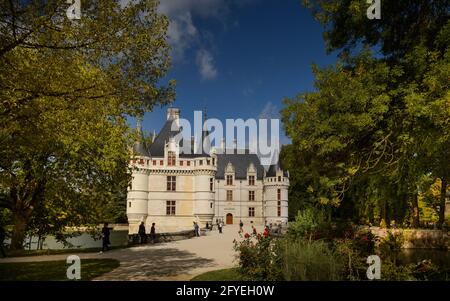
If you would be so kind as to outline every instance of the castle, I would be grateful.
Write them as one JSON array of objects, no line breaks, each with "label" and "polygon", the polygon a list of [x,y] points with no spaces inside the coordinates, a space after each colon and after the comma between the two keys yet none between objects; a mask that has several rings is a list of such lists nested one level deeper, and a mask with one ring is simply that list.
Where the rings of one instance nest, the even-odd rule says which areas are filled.
[{"label": "castle", "polygon": [[[227,224],[238,224],[241,220],[248,225],[252,222],[259,225],[270,224],[287,223],[288,213],[288,199],[289,177],[288,172],[282,170],[278,164],[265,168],[260,163],[258,156],[246,150],[241,153],[235,147],[222,153],[213,151],[209,154],[203,152],[183,153],[181,142],[176,142],[175,137],[179,132],[173,130],[172,124],[180,119],[180,109],[170,107],[167,112],[167,120],[159,134],[154,139],[148,150],[142,141],[137,141],[133,149],[134,154],[130,162],[132,169],[132,181],[127,193],[127,212],[130,234],[138,233],[139,224],[143,221],[148,232],[152,223],[156,223],[158,232],[174,232],[192,229],[194,220],[203,227],[220,219]],[[224,142],[220,148],[225,148]]]}]

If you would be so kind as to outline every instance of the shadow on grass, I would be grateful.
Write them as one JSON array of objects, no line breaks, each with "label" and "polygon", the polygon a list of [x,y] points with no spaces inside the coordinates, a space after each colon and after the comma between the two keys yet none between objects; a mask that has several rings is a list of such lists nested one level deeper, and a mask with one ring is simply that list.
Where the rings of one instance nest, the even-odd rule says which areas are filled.
[{"label": "shadow on grass", "polygon": [[[68,281],[66,274],[67,268],[71,265],[66,263],[66,261],[47,261],[43,262],[10,263],[0,263],[0,281]],[[113,270],[121,265],[118,260],[110,259],[83,259],[81,262],[81,281],[87,281],[102,275]]]}]

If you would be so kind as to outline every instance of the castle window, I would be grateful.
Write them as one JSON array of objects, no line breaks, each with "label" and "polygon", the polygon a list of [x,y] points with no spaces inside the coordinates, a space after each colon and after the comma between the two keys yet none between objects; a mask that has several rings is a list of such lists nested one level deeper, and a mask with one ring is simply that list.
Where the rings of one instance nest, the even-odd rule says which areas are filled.
[{"label": "castle window", "polygon": [[227,185],[231,185],[229,186],[233,185],[233,176],[231,175],[227,175],[226,177]]},{"label": "castle window", "polygon": [[180,161],[180,166],[183,166],[184,165],[184,161]]},{"label": "castle window", "polygon": [[130,208],[131,206],[131,202],[128,202],[129,206]]},{"label": "castle window", "polygon": [[213,192],[214,186],[214,179],[212,178],[210,178],[210,191]]},{"label": "castle window", "polygon": [[167,176],[167,191],[176,191],[176,176]]},{"label": "castle window", "polygon": [[278,176],[278,182],[281,182],[281,176]]},{"label": "castle window", "polygon": [[278,189],[277,192],[277,199],[280,200],[281,200],[281,189]]},{"label": "castle window", "polygon": [[163,160],[160,160],[160,166],[163,166],[164,163]]},{"label": "castle window", "polygon": [[175,166],[176,164],[176,156],[175,152],[169,151],[168,154],[168,166]]},{"label": "castle window", "polygon": [[249,201],[254,201],[255,199],[255,191],[249,191]]},{"label": "castle window", "polygon": [[166,201],[166,215],[176,215],[176,201]]},{"label": "castle window", "polygon": [[203,164],[203,160],[199,160],[199,165],[202,166]]},{"label": "castle window", "polygon": [[254,186],[255,184],[255,176],[249,176],[249,186]]},{"label": "castle window", "polygon": [[277,212],[278,217],[281,217],[281,201],[278,201],[278,205]]},{"label": "castle window", "polygon": [[253,207],[249,207],[249,217],[254,217],[255,215],[255,208]]},{"label": "castle window", "polygon": [[233,191],[231,190],[227,190],[227,192],[226,197],[227,201],[233,201]]},{"label": "castle window", "polygon": [[215,158],[213,158],[212,160],[213,164],[212,162],[213,166],[215,166]]},{"label": "castle window", "polygon": [[153,165],[156,166],[157,162],[156,164],[156,160],[153,160]]},{"label": "castle window", "polygon": [[139,164],[143,165],[144,163],[144,159],[140,159],[139,162]]},{"label": "castle window", "polygon": [[187,161],[187,166],[190,166],[191,164],[191,162],[189,161]]},{"label": "castle window", "polygon": [[210,165],[210,160],[207,160],[207,165]]}]

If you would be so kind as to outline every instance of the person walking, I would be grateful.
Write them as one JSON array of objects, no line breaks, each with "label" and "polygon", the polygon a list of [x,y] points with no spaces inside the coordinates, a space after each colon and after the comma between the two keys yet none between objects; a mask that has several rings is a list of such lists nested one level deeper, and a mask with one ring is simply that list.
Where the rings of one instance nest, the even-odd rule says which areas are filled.
[{"label": "person walking", "polygon": [[243,224],[242,220],[240,220],[239,227],[239,233],[242,233],[243,232],[243,228],[244,224]]},{"label": "person walking", "polygon": [[199,231],[199,227],[197,222],[194,222],[194,228],[195,236],[198,237],[200,236]]},{"label": "person walking", "polygon": [[140,237],[140,242],[141,244],[145,244],[147,241],[145,225],[143,221],[142,221],[139,227],[138,233]]},{"label": "person walking", "polygon": [[108,227],[108,223],[104,223],[104,227],[102,229],[102,249],[101,253],[105,251],[109,250],[110,238],[110,228]]},{"label": "person walking", "polygon": [[156,234],[155,223],[152,223],[152,226],[150,231],[150,235],[152,243],[156,243]]},{"label": "person walking", "polygon": [[223,233],[223,225],[222,221],[219,221],[218,227],[219,231],[219,233]]}]

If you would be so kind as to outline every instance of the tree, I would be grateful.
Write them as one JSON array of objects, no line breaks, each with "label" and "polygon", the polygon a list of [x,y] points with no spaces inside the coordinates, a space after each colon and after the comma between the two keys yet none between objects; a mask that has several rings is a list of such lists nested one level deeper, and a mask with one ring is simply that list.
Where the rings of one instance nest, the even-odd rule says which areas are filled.
[{"label": "tree", "polygon": [[157,13],[158,1],[130,1],[126,6],[112,0],[98,1],[82,1],[82,20],[71,21],[64,15],[68,6],[65,1],[0,1],[1,18],[0,35],[0,139],[2,146],[0,153],[0,190],[6,197],[1,199],[1,207],[11,210],[14,227],[11,248],[21,249],[25,233],[33,221],[34,225],[41,224],[47,214],[53,226],[44,231],[59,231],[65,227],[100,222],[104,217],[104,209],[118,188],[128,186],[127,163],[130,155],[128,151],[137,135],[129,129],[126,119],[127,115],[134,116],[152,108],[156,104],[165,104],[173,100],[173,80],[163,87],[158,84],[168,69],[170,62],[166,37],[168,21],[166,17]]},{"label": "tree", "polygon": [[[416,0],[383,2],[382,20],[370,20],[365,16],[369,4],[358,0],[305,1],[305,4],[313,10],[313,14],[325,27],[324,37],[329,51],[340,51],[341,58],[337,66],[314,71],[316,78],[316,92],[300,94],[295,100],[287,100],[283,115],[286,132],[293,142],[292,156],[307,158],[306,164],[315,184],[309,190],[317,201],[335,199],[334,204],[340,204],[345,201],[361,204],[356,198],[378,199],[379,209],[386,222],[393,215],[400,220],[408,215],[405,210],[412,208],[413,224],[418,225],[418,184],[422,175],[429,173],[447,182],[449,169],[448,155],[450,120],[449,78],[450,24],[448,17],[449,1],[422,1]],[[374,48],[380,49],[376,56],[366,50]],[[441,202],[445,204],[445,187],[441,193]],[[363,190],[355,185],[367,185]],[[443,224],[443,210],[439,225]],[[291,172],[297,165],[290,165]]]}]

